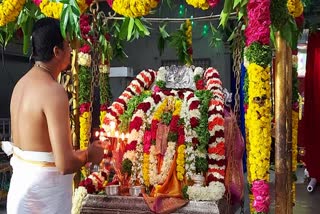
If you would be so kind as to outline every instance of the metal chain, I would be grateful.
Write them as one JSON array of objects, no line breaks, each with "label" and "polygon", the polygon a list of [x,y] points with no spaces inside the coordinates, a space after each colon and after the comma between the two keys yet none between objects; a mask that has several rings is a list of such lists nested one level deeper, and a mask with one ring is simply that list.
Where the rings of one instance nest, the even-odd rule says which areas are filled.
[{"label": "metal chain", "polygon": [[[93,1],[90,6],[90,11],[92,14],[93,20],[92,24],[93,36],[92,46],[93,46],[92,50],[91,59],[91,71],[92,75],[91,82],[90,101],[90,105],[89,109],[90,113],[90,117],[89,121],[92,127],[93,107],[94,95],[95,87],[99,86],[99,66],[100,56],[97,50],[98,48],[98,36],[99,36],[97,32],[97,13],[99,9],[99,5],[97,1]],[[89,139],[91,139],[91,135],[92,133],[90,131],[89,135]]]},{"label": "metal chain", "polygon": [[235,31],[235,37],[233,43],[234,48],[233,53],[233,68],[234,76],[236,80],[236,91],[234,97],[235,103],[234,108],[234,112],[235,114],[237,119],[239,119],[240,113],[240,85],[241,71],[242,51],[242,34],[241,30],[242,26],[242,21],[240,21]]}]

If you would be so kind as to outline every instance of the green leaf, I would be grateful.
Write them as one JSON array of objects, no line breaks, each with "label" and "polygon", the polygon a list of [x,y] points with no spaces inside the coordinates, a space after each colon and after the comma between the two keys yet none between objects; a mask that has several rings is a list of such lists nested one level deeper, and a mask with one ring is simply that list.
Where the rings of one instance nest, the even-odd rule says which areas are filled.
[{"label": "green leaf", "polygon": [[61,14],[60,23],[60,25],[61,33],[64,39],[65,37],[66,39],[66,30],[68,22],[68,17],[69,19],[68,12],[68,8],[65,4],[64,6]]},{"label": "green leaf", "polygon": [[79,7],[71,6],[70,6],[73,14],[79,17],[80,16],[80,12]]},{"label": "green leaf", "polygon": [[148,29],[140,20],[141,19],[136,18],[135,20],[135,24],[138,28],[140,32],[141,30],[145,36],[149,36],[150,34],[149,30]]},{"label": "green leaf", "polygon": [[234,9],[239,5],[241,4],[242,0],[234,0],[233,9]]},{"label": "green leaf", "polygon": [[129,41],[132,35],[132,33],[134,25],[135,21],[134,23],[134,18],[130,17],[130,19],[128,27],[127,41]]},{"label": "green leaf", "polygon": [[167,24],[162,25],[164,26],[159,26],[159,30],[161,37],[165,39],[171,36],[167,33],[167,32],[165,28],[166,28]]},{"label": "green leaf", "polygon": [[128,32],[128,27],[130,19],[131,18],[126,17],[123,22],[120,28],[119,35],[120,40],[124,40],[127,36]]}]

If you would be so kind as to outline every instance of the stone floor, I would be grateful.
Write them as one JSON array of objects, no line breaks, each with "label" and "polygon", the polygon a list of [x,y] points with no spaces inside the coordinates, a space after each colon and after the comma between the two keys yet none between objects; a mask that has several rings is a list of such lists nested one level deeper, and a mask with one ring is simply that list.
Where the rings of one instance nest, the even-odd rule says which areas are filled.
[{"label": "stone floor", "polygon": [[[297,192],[296,205],[293,210],[293,214],[316,214],[320,213],[320,186],[317,187],[312,193],[308,193],[306,189],[307,185],[307,184],[304,180],[303,168],[299,168],[297,172],[298,179],[296,187]],[[0,214],[6,214],[5,203],[3,200],[1,203],[0,201]],[[245,214],[249,214],[249,207],[248,200],[246,200],[245,203],[244,212]],[[271,209],[270,213],[273,214],[274,212],[274,200],[271,205]],[[274,198],[274,184],[273,186],[272,184],[271,189],[272,198]],[[271,182],[274,182],[274,174],[275,173],[271,172]],[[236,214],[240,214],[240,210],[239,209],[236,213]]]}]

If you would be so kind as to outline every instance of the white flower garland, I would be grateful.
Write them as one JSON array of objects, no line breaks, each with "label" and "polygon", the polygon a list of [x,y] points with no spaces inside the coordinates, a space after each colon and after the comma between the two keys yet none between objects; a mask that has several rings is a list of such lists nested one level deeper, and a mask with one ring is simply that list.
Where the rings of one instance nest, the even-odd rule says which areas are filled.
[{"label": "white flower garland", "polygon": [[91,66],[91,55],[87,53],[79,52],[78,54],[78,58],[77,60],[78,64],[82,66],[89,67]]},{"label": "white flower garland", "polygon": [[211,182],[209,185],[209,186],[200,187],[196,186],[189,186],[187,192],[188,195],[190,200],[203,201],[215,201],[220,200],[223,196],[225,192],[225,187],[223,183],[219,182]]},{"label": "white flower garland", "polygon": [[72,207],[71,214],[80,214],[81,208],[82,208],[82,204],[83,200],[86,196],[88,194],[86,188],[82,186],[79,186],[74,192],[74,194],[72,200]]},{"label": "white flower garland", "polygon": [[162,184],[166,179],[170,170],[172,163],[173,163],[174,155],[176,151],[176,142],[168,142],[168,145],[161,168],[160,172],[159,174],[157,168],[158,164],[155,145],[152,145],[150,149],[150,157],[149,169],[150,183],[151,185]]}]

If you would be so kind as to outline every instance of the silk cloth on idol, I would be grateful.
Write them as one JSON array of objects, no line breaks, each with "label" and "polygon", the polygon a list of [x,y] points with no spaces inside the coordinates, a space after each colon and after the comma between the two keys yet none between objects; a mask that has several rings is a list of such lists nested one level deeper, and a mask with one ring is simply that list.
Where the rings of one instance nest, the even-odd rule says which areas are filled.
[{"label": "silk cloth on idol", "polygon": [[28,151],[23,151],[14,146],[13,153],[10,163],[13,169],[7,201],[7,214],[70,214],[72,205],[72,187],[73,175],[61,175],[57,168],[54,165],[54,160],[53,153]]}]

